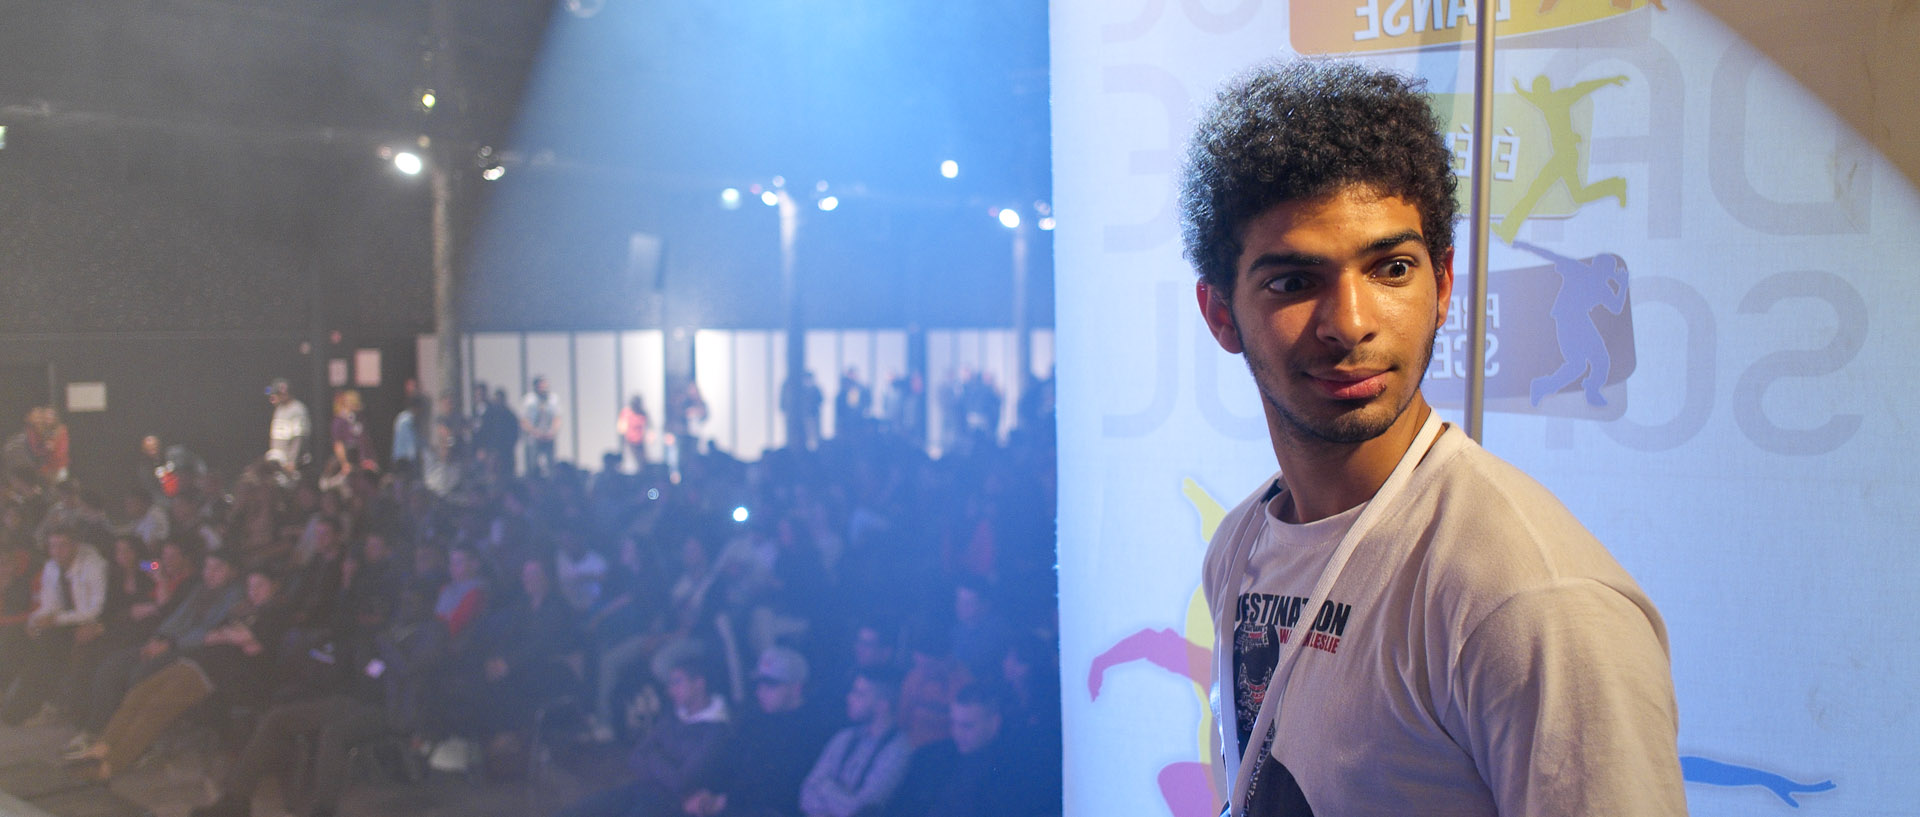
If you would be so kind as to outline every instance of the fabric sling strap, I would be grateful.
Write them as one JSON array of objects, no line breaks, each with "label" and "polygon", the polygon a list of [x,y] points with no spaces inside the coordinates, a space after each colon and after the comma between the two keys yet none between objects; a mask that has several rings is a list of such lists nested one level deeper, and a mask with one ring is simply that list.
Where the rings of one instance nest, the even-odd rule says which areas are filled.
[{"label": "fabric sling strap", "polygon": [[1231,617],[1252,556],[1252,540],[1244,535],[1249,519],[1265,520],[1265,502],[1251,509],[1236,532],[1236,545],[1215,615],[1217,672],[1222,700],[1216,722],[1226,754],[1230,796],[1225,813],[1230,817],[1244,817],[1251,778],[1266,751],[1263,740],[1271,730],[1294,663],[1334,585],[1352,553],[1378,519],[1392,507],[1410,479],[1413,471],[1443,428],[1437,412],[1430,411],[1414,440],[1388,477],[1337,544],[1276,659],[1259,712],[1249,734],[1250,747],[1239,747],[1236,729],[1237,708],[1231,701],[1234,622]]}]

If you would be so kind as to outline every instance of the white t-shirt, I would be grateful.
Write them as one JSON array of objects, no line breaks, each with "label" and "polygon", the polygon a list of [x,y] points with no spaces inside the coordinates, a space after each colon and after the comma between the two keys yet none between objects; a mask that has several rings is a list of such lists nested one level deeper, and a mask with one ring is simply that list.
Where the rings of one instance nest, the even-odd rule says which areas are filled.
[{"label": "white t-shirt", "polygon": [[[1292,638],[1296,621],[1313,621],[1276,715],[1273,748],[1251,783],[1249,815],[1655,815],[1686,813],[1676,745],[1677,721],[1664,626],[1651,602],[1597,540],[1543,487],[1450,427],[1440,435],[1397,500],[1358,546],[1319,612],[1300,610],[1357,509],[1306,525],[1287,525],[1274,515],[1288,500],[1278,476],[1225,516],[1208,550],[1204,581],[1210,605],[1233,592],[1233,675],[1219,688],[1221,705],[1245,744],[1282,639]],[[1252,539],[1250,561],[1236,588],[1228,588],[1239,539]]]}]

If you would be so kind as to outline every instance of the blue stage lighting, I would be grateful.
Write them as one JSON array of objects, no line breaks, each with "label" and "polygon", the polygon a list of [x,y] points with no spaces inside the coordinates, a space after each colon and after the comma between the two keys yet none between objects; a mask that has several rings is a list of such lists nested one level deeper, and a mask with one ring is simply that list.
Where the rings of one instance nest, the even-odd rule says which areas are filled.
[{"label": "blue stage lighting", "polygon": [[738,523],[745,523],[749,517],[749,510],[744,506],[739,506],[734,509],[732,513],[732,519]]},{"label": "blue stage lighting", "polygon": [[1016,228],[1020,225],[1021,217],[1017,210],[1013,208],[1002,208],[998,214],[998,220],[1005,227],[1011,229]]},{"label": "blue stage lighting", "polygon": [[770,190],[761,193],[760,198],[765,205],[770,207],[775,206],[779,203],[779,196],[774,192]]},{"label": "blue stage lighting", "polygon": [[956,178],[959,172],[959,167],[957,161],[949,159],[941,162],[940,167],[940,173],[945,178],[951,179]]},{"label": "blue stage lighting", "polygon": [[839,205],[839,199],[835,196],[825,196],[817,202],[818,208],[822,211],[834,211]]},{"label": "blue stage lighting", "polygon": [[737,209],[740,205],[741,201],[741,192],[736,188],[729,187],[722,190],[720,194],[720,203],[723,208],[729,210]]}]

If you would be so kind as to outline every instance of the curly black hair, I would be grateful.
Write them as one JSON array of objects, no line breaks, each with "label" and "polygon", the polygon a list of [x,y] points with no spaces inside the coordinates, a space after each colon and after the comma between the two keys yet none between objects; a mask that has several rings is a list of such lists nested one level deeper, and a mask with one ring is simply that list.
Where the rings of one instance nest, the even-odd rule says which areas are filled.
[{"label": "curly black hair", "polygon": [[1436,263],[1452,246],[1456,200],[1451,155],[1439,134],[1443,127],[1428,105],[1421,80],[1347,61],[1296,61],[1257,68],[1229,82],[1199,122],[1184,167],[1180,203],[1185,254],[1206,284],[1230,299],[1245,225],[1276,204],[1314,198],[1354,183],[1406,200],[1420,210],[1424,240]]}]

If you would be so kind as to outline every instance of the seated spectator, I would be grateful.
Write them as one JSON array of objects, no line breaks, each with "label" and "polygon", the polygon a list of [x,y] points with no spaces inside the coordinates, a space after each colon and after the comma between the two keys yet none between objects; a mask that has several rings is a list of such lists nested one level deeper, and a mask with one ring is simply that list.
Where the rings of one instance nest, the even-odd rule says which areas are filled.
[{"label": "seated spectator", "polygon": [[716,675],[705,658],[692,653],[674,664],[667,672],[667,693],[673,705],[673,717],[658,720],[650,733],[636,745],[629,757],[629,768],[636,778],[626,785],[583,798],[561,812],[562,817],[659,817],[674,814],[695,791],[712,788],[730,730],[729,715],[725,699],[712,691]]},{"label": "seated spectator", "polygon": [[126,524],[117,529],[118,533],[135,536],[147,548],[156,548],[169,537],[169,520],[166,510],[146,488],[137,487],[130,490],[123,502],[123,508],[128,520]]},{"label": "seated spectator", "polygon": [[951,707],[951,739],[924,747],[917,753],[900,793],[887,808],[886,817],[1031,817],[1060,811],[1060,804],[1050,797],[1039,755],[1030,747],[1013,745],[1004,731],[1005,692],[996,685],[972,684],[958,692]]},{"label": "seated spectator", "polygon": [[582,535],[573,525],[562,525],[556,529],[555,534],[558,546],[555,558],[555,575],[561,595],[573,609],[585,614],[595,609],[600,604],[603,587],[609,568],[605,558],[598,552],[587,547]]},{"label": "seated spectator", "polygon": [[82,721],[82,732],[88,735],[99,735],[130,687],[178,658],[181,651],[201,646],[212,632],[229,618],[235,608],[244,598],[245,592],[228,554],[216,551],[203,557],[200,583],[143,644],[107,654],[93,675],[87,706]]},{"label": "seated spectator", "polygon": [[534,557],[521,563],[521,593],[514,603],[490,614],[475,627],[475,638],[469,654],[479,665],[461,670],[450,690],[458,720],[488,740],[489,751],[496,755],[515,755],[534,724],[534,714],[541,705],[580,691],[584,676],[584,652],[586,645],[575,613],[557,596],[545,561]]},{"label": "seated spectator", "polygon": [[744,717],[722,757],[716,787],[698,789],[682,801],[682,811],[690,817],[780,817],[793,814],[799,790],[829,736],[829,722],[805,697],[809,669],[803,656],[789,648],[776,646],[761,653],[755,677],[756,712]]},{"label": "seated spectator", "polygon": [[617,727],[625,724],[614,717],[614,698],[629,669],[641,664],[659,645],[664,637],[663,613],[666,593],[661,578],[634,535],[626,535],[620,539],[619,557],[608,573],[604,584],[603,603],[587,619],[585,624],[588,634],[598,649],[594,710],[591,731],[596,742],[611,742]]},{"label": "seated spectator", "polygon": [[31,557],[25,548],[0,545],[0,691],[8,688],[20,673],[23,665],[28,659],[30,643],[25,626],[33,613],[37,579]]},{"label": "seated spectator", "polygon": [[954,623],[951,638],[954,655],[974,678],[991,678],[998,674],[999,664],[1011,639],[1011,630],[994,605],[988,584],[977,577],[967,576],[959,580],[954,593]]},{"label": "seated spectator", "polygon": [[180,540],[171,540],[161,545],[157,562],[159,567],[154,571],[150,598],[135,600],[128,610],[133,624],[134,641],[145,641],[162,621],[166,619],[197,583],[199,565],[190,555],[189,546]]},{"label": "seated spectator", "polygon": [[947,642],[939,631],[930,628],[922,631],[912,644],[910,667],[902,684],[900,711],[901,723],[915,746],[923,746],[949,737],[949,708],[954,694],[972,680],[966,668],[951,656]]},{"label": "seated spectator", "polygon": [[109,566],[92,543],[81,542],[79,530],[60,527],[47,536],[49,556],[41,570],[39,603],[25,624],[26,652],[28,657],[11,692],[0,706],[0,721],[17,726],[40,711],[69,669],[78,631],[97,623],[106,602]]},{"label": "seated spectator", "polygon": [[839,731],[831,738],[802,785],[799,806],[806,817],[849,817],[876,812],[884,806],[905,776],[914,748],[908,735],[896,725],[895,707],[900,698],[900,683],[892,672],[876,668],[857,675],[847,697],[847,714],[853,724]]},{"label": "seated spectator", "polygon": [[454,548],[447,553],[447,575],[444,584],[438,589],[434,611],[446,626],[452,638],[460,639],[484,611],[486,588],[481,576],[482,566],[479,555],[474,549],[462,546]]},{"label": "seated spectator", "polygon": [[[273,707],[265,713],[220,786],[221,794],[212,804],[192,810],[193,817],[248,817],[254,791],[265,777],[286,762],[299,738],[311,735],[314,759],[313,792],[303,814],[313,817],[332,816],[348,779],[348,752],[354,745],[389,732],[405,733],[419,726],[414,718],[428,682],[444,655],[447,633],[421,591],[403,592],[397,614],[374,635],[361,637],[335,651],[339,657],[325,689],[312,696]],[[386,620],[386,602],[378,602],[374,613]]]},{"label": "seated spectator", "polygon": [[68,754],[69,758],[100,761],[95,773],[102,780],[131,767],[166,727],[181,714],[218,692],[230,704],[255,704],[265,700],[271,684],[276,656],[272,651],[290,624],[290,610],[277,596],[279,582],[264,569],[255,569],[245,576],[245,601],[236,607],[226,621],[207,635],[199,646],[181,651],[178,659],[133,686],[108,721],[99,740]]}]

